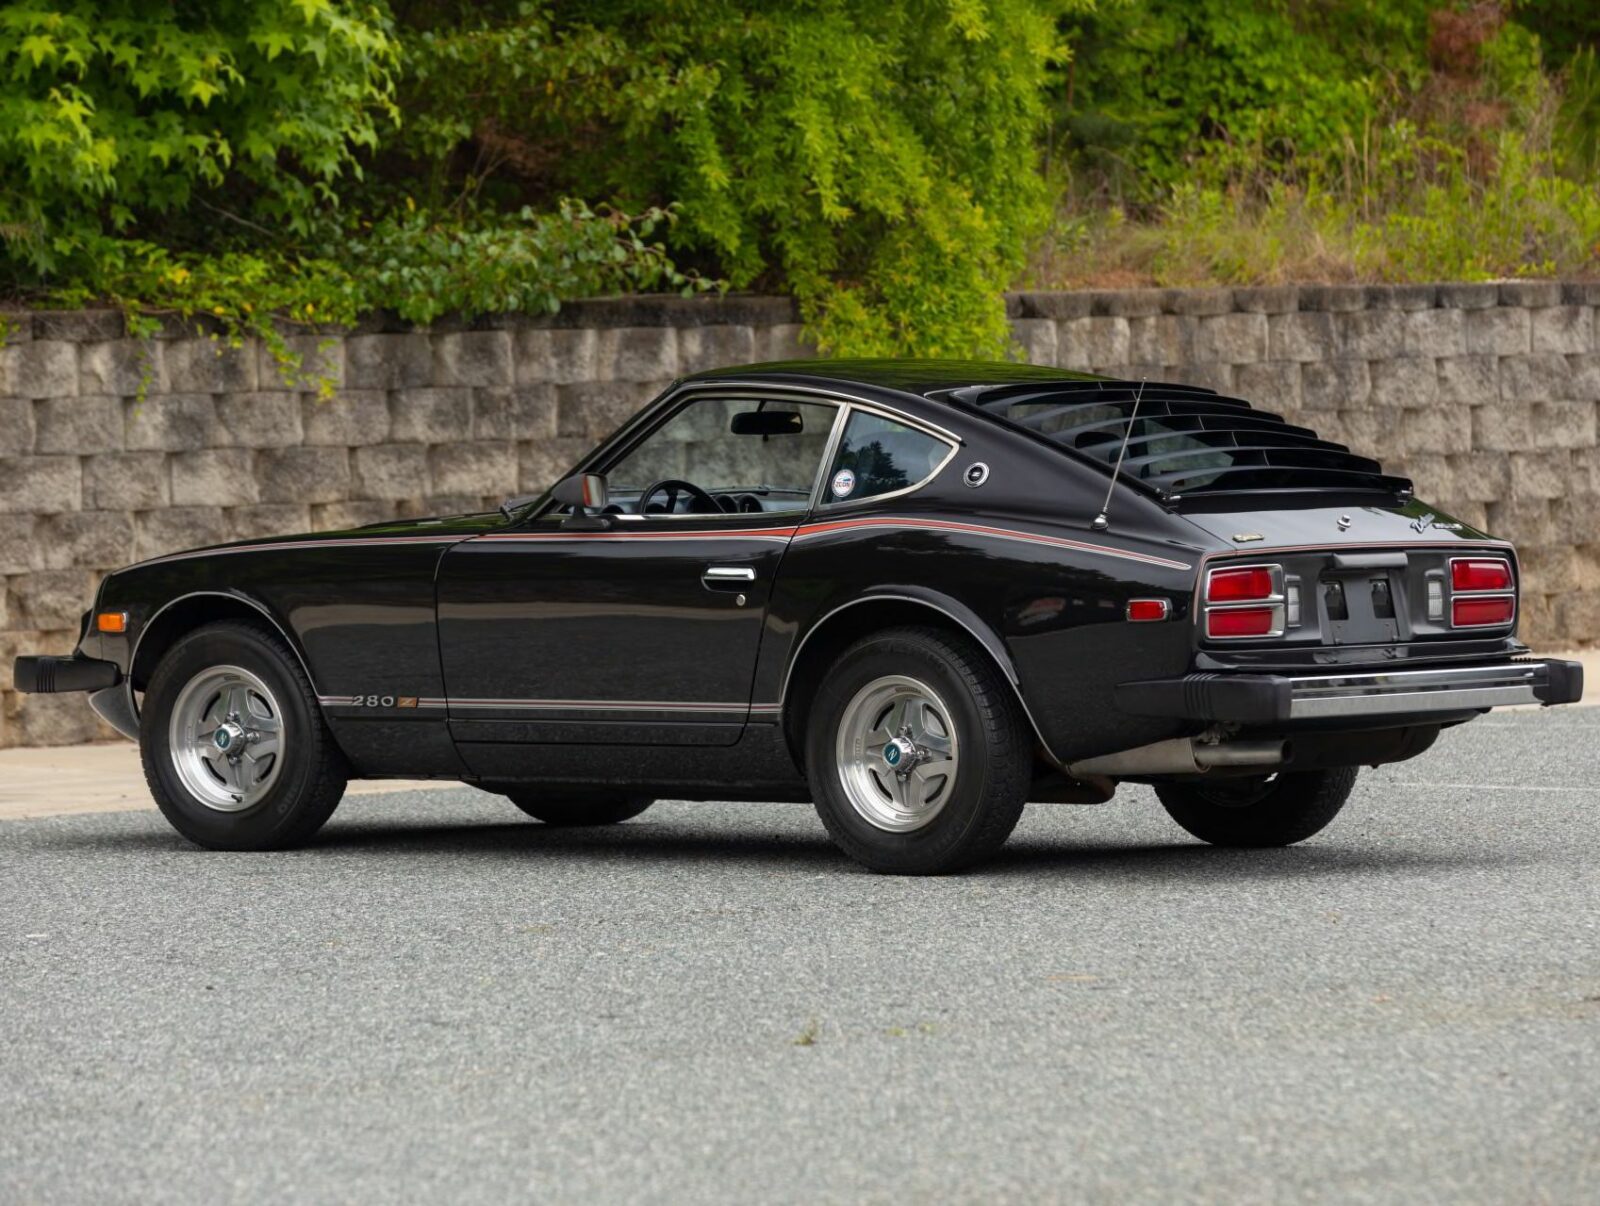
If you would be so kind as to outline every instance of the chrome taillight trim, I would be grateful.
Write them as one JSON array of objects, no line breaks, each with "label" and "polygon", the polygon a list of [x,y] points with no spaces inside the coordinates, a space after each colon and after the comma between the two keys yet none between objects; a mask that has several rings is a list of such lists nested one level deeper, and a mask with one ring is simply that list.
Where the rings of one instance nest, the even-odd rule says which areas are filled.
[{"label": "chrome taillight trim", "polygon": [[[1478,631],[1510,628],[1515,625],[1520,610],[1515,573],[1510,558],[1493,554],[1483,555],[1469,555],[1447,559],[1446,582],[1448,586],[1447,613],[1449,628],[1453,631],[1465,630]],[[1459,562],[1498,562],[1504,566],[1511,585],[1508,589],[1458,590],[1454,584],[1454,565]],[[1511,614],[1506,620],[1487,623],[1458,624],[1455,619],[1455,603],[1458,598],[1473,601],[1484,601],[1508,597],[1511,602]]]},{"label": "chrome taillight trim", "polygon": [[[1247,603],[1215,605],[1206,608],[1202,632],[1207,641],[1236,641],[1263,640],[1282,637],[1286,631],[1284,603],[1280,595],[1276,600],[1258,600]],[[1242,610],[1259,610],[1265,608],[1273,612],[1273,623],[1268,632],[1259,634],[1217,635],[1210,631],[1209,618],[1211,613]]]},{"label": "chrome taillight trim", "polygon": [[[1451,630],[1471,629],[1476,630],[1502,628],[1509,627],[1515,623],[1518,613],[1518,599],[1515,591],[1464,591],[1451,593],[1449,613]],[[1486,623],[1475,623],[1458,624],[1455,620],[1455,605],[1456,601],[1471,602],[1490,601],[1505,598],[1511,602],[1511,615],[1505,620]]]},{"label": "chrome taillight trim", "polygon": [[[1225,563],[1207,568],[1201,584],[1199,605],[1196,609],[1196,618],[1203,640],[1228,642],[1268,640],[1283,637],[1287,629],[1285,572],[1281,563],[1250,562],[1241,564]],[[1243,570],[1267,570],[1271,580],[1271,592],[1268,596],[1254,599],[1210,602],[1211,578],[1219,572],[1235,572]],[[1208,616],[1215,612],[1269,608],[1273,614],[1273,624],[1268,632],[1260,634],[1230,635],[1212,635]]]}]

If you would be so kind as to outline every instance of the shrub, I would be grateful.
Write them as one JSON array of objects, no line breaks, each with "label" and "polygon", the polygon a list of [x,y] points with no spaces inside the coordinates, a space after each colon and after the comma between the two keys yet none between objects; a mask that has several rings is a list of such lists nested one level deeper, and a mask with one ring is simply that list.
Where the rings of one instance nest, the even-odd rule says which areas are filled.
[{"label": "shrub", "polygon": [[467,17],[427,26],[438,10],[431,2],[397,6],[401,28],[418,30],[409,39],[403,144],[417,163],[431,166],[429,205],[460,199],[537,202],[559,194],[616,199],[626,207],[678,203],[682,218],[667,234],[671,248],[727,277],[734,287],[788,286],[824,348],[847,353],[976,354],[1003,351],[1007,337],[1000,295],[1023,265],[1029,241],[1047,217],[1036,151],[1047,70],[1063,53],[1051,19],[1069,0],[888,0],[814,4],[793,0],[757,6],[721,0],[599,0],[576,9],[544,3],[475,5]]},{"label": "shrub", "polygon": [[93,270],[93,257],[105,253],[102,234],[123,231],[159,240],[176,227],[215,226],[257,227],[254,235],[272,240],[280,229],[305,232],[320,207],[335,200],[341,178],[358,173],[356,152],[376,146],[381,115],[394,113],[391,96],[396,47],[381,9],[322,0],[216,0],[150,4],[127,0],[100,3],[17,0],[0,9],[0,223],[17,277],[30,269],[44,278]]}]

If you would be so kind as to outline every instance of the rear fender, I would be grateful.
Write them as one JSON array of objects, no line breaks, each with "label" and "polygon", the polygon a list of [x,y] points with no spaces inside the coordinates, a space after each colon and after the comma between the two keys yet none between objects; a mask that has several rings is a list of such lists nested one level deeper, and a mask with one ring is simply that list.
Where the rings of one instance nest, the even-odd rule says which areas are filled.
[{"label": "rear fender", "polygon": [[795,722],[803,718],[793,711],[796,706],[803,708],[810,695],[804,672],[809,668],[808,655],[817,656],[819,649],[829,644],[829,635],[855,629],[865,609],[883,609],[886,604],[898,605],[893,622],[913,622],[918,613],[924,614],[929,621],[958,627],[978,643],[1006,680],[1030,724],[1039,747],[1051,762],[1060,765],[1024,700],[1014,661],[1007,646],[995,630],[967,605],[940,592],[923,586],[885,586],[826,610],[795,643],[784,674],[779,703],[784,722],[796,750],[801,746]]}]

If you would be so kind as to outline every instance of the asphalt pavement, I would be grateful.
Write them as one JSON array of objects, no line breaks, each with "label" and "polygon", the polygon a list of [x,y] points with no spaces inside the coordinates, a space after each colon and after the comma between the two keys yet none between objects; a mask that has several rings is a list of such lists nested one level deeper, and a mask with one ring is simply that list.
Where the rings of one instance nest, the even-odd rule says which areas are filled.
[{"label": "asphalt pavement", "polygon": [[1194,844],[1138,789],[1103,807],[1034,806],[996,864],[956,878],[918,880],[875,877],[844,861],[805,806],[670,803],[611,830],[550,831],[493,797],[462,789],[351,798],[312,848],[280,855],[222,855],[189,848],[149,810],[0,822],[0,1202],[833,1202],[1370,1202],[1595,1203],[1600,1192],[1600,710],[1492,716],[1449,735],[1418,761],[1364,773],[1345,813],[1319,837],[1289,850],[1236,854]]}]

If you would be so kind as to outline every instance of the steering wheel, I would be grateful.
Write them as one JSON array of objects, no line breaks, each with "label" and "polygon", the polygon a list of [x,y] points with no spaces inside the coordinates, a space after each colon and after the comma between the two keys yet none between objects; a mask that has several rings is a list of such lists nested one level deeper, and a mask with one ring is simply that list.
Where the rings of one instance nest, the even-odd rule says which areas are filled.
[{"label": "steering wheel", "polygon": [[719,513],[722,509],[715,498],[701,487],[681,479],[661,479],[647,487],[639,496],[636,505],[639,515],[647,514],[649,499],[658,492],[666,492],[665,514],[676,513],[679,494],[686,494],[695,505],[695,509],[689,513]]}]

